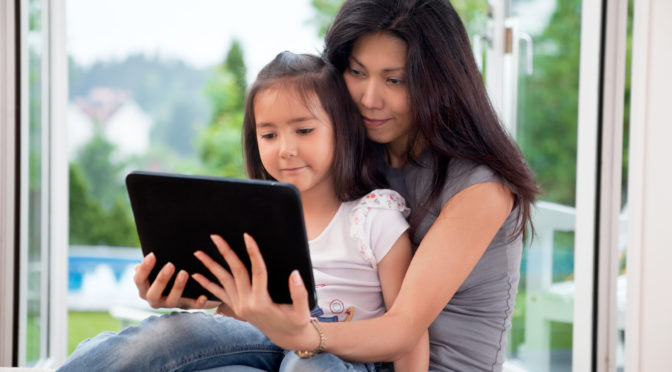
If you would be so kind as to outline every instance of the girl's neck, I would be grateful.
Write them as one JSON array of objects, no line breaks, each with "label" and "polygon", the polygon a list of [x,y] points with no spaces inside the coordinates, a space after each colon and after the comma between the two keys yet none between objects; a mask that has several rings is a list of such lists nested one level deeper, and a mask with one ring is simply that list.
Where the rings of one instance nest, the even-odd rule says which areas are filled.
[{"label": "girl's neck", "polygon": [[340,201],[332,190],[325,190],[321,192],[318,189],[311,192],[302,192],[301,196],[303,211],[308,239],[313,240],[322,233],[338,210],[341,203]]}]

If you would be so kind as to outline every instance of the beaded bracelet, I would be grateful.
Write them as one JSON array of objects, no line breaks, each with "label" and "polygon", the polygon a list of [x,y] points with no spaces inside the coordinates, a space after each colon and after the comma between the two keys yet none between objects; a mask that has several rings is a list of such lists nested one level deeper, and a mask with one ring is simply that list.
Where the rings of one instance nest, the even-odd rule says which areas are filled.
[{"label": "beaded bracelet", "polygon": [[319,334],[320,338],[320,342],[318,346],[315,350],[310,351],[302,350],[298,350],[294,352],[300,357],[304,359],[313,357],[318,354],[324,351],[325,346],[327,339],[319,324],[319,321],[315,318],[311,318],[310,320],[313,325]]}]

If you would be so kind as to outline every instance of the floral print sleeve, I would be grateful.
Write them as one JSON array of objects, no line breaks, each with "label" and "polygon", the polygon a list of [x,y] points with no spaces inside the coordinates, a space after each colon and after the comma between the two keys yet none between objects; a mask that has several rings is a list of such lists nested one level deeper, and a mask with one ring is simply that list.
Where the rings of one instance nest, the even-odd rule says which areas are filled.
[{"label": "floral print sleeve", "polygon": [[366,229],[367,223],[367,218],[370,218],[370,211],[375,209],[388,210],[399,212],[404,217],[408,217],[410,210],[406,205],[404,198],[395,191],[387,189],[378,189],[373,191],[361,198],[351,212],[350,219],[350,234],[359,243],[359,254],[376,269],[378,261],[370,245],[371,240]]}]

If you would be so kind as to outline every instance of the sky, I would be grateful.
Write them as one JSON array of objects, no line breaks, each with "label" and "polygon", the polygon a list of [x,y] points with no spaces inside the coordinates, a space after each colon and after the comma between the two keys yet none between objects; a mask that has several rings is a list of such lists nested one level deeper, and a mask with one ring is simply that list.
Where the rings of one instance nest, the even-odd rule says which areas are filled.
[{"label": "sky", "polygon": [[260,69],[278,53],[284,50],[305,53],[318,53],[322,48],[322,40],[317,37],[317,26],[309,23],[315,12],[310,6],[310,0],[84,0],[66,0],[66,46],[69,53],[78,64],[89,65],[98,60],[121,59],[130,54],[140,52],[147,54],[180,59],[196,67],[212,66],[222,61],[231,44],[232,37],[238,38],[243,46],[248,73],[248,80],[253,80]]}]

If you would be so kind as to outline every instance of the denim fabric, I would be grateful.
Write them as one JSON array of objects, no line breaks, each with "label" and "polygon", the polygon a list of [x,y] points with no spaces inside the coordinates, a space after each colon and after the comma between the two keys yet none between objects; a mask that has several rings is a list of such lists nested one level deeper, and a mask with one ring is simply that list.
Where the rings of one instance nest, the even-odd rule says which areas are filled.
[{"label": "denim fabric", "polygon": [[280,372],[334,372],[338,371],[349,372],[377,372],[376,366],[372,363],[351,363],[343,360],[333,354],[327,353],[323,353],[307,359],[301,359],[293,351],[287,353],[280,367]]},{"label": "denim fabric", "polygon": [[[147,318],[137,326],[128,327],[119,333],[109,332],[102,333],[94,338],[83,341],[58,371],[153,371],[160,372],[209,370],[214,371],[277,371],[286,351],[275,345],[262,333],[250,324],[226,317],[197,313],[180,312]],[[229,365],[234,369],[222,369]]]}]

